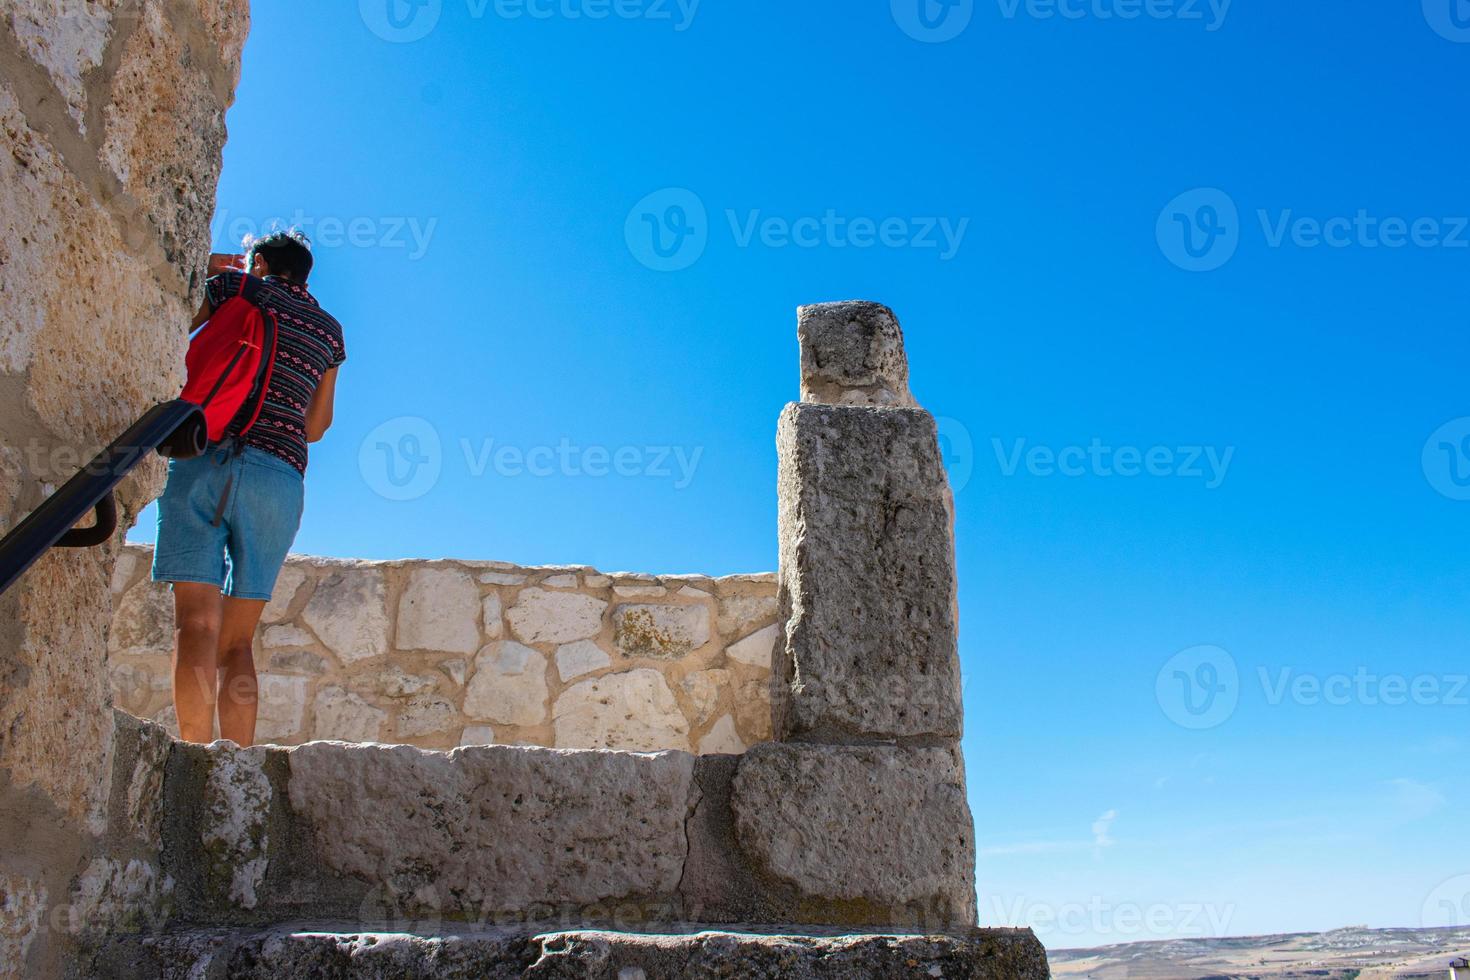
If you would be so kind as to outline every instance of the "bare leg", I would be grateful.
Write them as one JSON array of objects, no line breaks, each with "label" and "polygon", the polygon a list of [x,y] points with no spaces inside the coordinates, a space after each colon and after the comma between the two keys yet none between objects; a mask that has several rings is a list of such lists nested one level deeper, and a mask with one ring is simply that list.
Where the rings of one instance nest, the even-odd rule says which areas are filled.
[{"label": "bare leg", "polygon": [[218,712],[221,737],[245,746],[253,745],[258,709],[258,687],[253,658],[253,641],[256,628],[266,605],[265,601],[225,598],[218,650],[219,686]]},{"label": "bare leg", "polygon": [[173,585],[175,609],[175,643],[173,669],[174,700],[181,738],[189,742],[207,743],[213,740],[216,687],[217,657],[224,599],[216,585],[180,582]]}]

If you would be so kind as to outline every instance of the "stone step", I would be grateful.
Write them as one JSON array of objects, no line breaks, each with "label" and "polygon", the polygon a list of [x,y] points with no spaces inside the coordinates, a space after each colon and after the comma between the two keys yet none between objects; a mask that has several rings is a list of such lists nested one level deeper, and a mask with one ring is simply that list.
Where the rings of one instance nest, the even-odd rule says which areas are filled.
[{"label": "stone step", "polygon": [[1046,980],[1049,972],[1043,948],[1028,930],[974,930],[964,936],[904,935],[838,935],[772,934],[728,930],[651,933],[490,928],[433,934],[361,932],[331,924],[297,923],[252,930],[199,929],[111,939],[93,955],[79,975],[100,978],[166,980],[417,980],[508,980],[514,978],[577,978],[581,980],[694,980],[701,978],[741,978],[745,980],[890,980],[894,978],[972,978],[976,980]]},{"label": "stone step", "polygon": [[[313,743],[288,749],[171,743],[135,764],[124,750],[118,766],[153,774],[163,787],[135,795],[155,800],[151,823],[170,902],[186,922],[231,927],[305,920],[353,921],[361,928],[404,916],[450,922],[556,922],[564,927],[664,928],[664,923],[801,923],[869,932],[963,931],[976,924],[972,825],[964,803],[961,760],[955,749],[762,743],[739,757],[484,746],[444,753],[401,746]],[[138,743],[166,738],[154,726],[137,729]]]}]

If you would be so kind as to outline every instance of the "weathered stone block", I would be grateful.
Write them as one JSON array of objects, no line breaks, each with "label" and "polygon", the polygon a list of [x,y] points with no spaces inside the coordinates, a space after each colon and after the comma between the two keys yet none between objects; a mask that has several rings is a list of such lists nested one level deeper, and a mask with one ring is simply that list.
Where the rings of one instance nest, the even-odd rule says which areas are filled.
[{"label": "weathered stone block", "polygon": [[456,568],[429,567],[415,570],[400,601],[395,645],[401,650],[424,650],[448,653],[473,654],[480,646],[480,590],[467,572]]},{"label": "weathered stone block", "polygon": [[672,605],[645,604],[618,606],[614,614],[615,636],[618,648],[625,656],[670,659],[682,657],[704,645],[710,639],[710,612],[706,605]]},{"label": "weathered stone block", "polygon": [[963,760],[958,748],[911,748],[884,746],[838,746],[767,743],[753,747],[742,757],[734,779],[731,806],[739,845],[759,873],[797,889],[802,906],[828,908],[830,917],[813,921],[911,922],[936,918],[947,926],[973,926],[976,916],[974,827],[965,794]]},{"label": "weathered stone block", "polygon": [[[105,92],[111,98],[104,104],[88,106],[89,118],[103,123],[99,158],[120,183],[122,192],[114,206],[123,210],[136,227],[135,236],[159,241],[166,266],[159,269],[160,275],[189,273],[199,260],[198,242],[209,242],[209,224],[214,208],[213,194],[198,186],[197,176],[203,164],[217,173],[226,136],[223,105],[228,103],[239,72],[237,54],[249,29],[248,5],[237,0],[199,0],[182,6],[157,0],[144,0],[116,36],[120,43],[117,70]],[[158,119],[172,120],[168,128],[155,125]]]},{"label": "weathered stone block", "polygon": [[567,689],[557,700],[553,708],[557,748],[609,749],[615,746],[626,751],[657,751],[670,748],[687,750],[689,726],[663,676],[650,668],[587,679]]},{"label": "weathered stone block", "polygon": [[303,728],[307,693],[307,681],[306,677],[267,673],[260,673],[258,677],[259,703],[256,733],[258,739],[265,741],[292,736]]},{"label": "weathered stone block", "polygon": [[603,614],[607,607],[607,602],[591,596],[560,592],[550,592],[537,588],[527,588],[521,592],[516,603],[508,610],[507,617],[514,635],[524,643],[545,643],[560,644],[593,637],[600,631]]},{"label": "weathered stone block", "polygon": [[282,567],[273,589],[272,596],[262,613],[261,622],[268,625],[278,623],[285,619],[291,607],[307,577],[301,565],[289,563]]},{"label": "weathered stone block", "polygon": [[699,740],[698,749],[699,754],[726,754],[737,755],[746,751],[746,745],[740,738],[733,718],[728,714],[721,717],[706,735]]},{"label": "weathered stone block", "polygon": [[173,596],[168,584],[147,582],[124,593],[116,601],[113,625],[109,635],[109,650],[110,654],[142,655],[166,652],[172,648],[174,624]]},{"label": "weathered stone block", "polygon": [[268,824],[273,791],[263,765],[269,751],[258,747],[241,749],[228,742],[215,743],[204,756],[207,766],[202,804],[201,844],[208,863],[201,871],[212,898],[223,903],[245,909],[255,908],[260,898],[258,892],[268,869],[270,848]]},{"label": "weathered stone block", "polygon": [[174,881],[161,873],[153,862],[135,858],[128,860],[98,857],[91,861],[75,883],[65,913],[67,917],[66,927],[94,941],[110,933],[131,932],[160,927],[168,918]]},{"label": "weathered stone block", "polygon": [[165,766],[172,747],[172,739],[161,727],[138,719],[122,711],[114,711],[114,774],[110,821],[112,835],[121,838],[129,838],[142,845],[146,852],[155,853],[161,848],[164,811],[163,785]]},{"label": "weathered stone block", "polygon": [[320,740],[327,739],[360,742],[377,742],[381,737],[381,730],[387,714],[356,694],[331,685],[318,692],[313,703],[313,737]]},{"label": "weathered stone block", "polygon": [[777,641],[781,634],[781,627],[774,623],[727,647],[726,654],[731,660],[757,667],[770,668],[773,660],[773,654]]},{"label": "weathered stone block", "polygon": [[344,664],[388,655],[389,621],[386,586],[381,569],[369,566],[349,567],[335,570],[319,583],[301,615],[301,620]]},{"label": "weathered stone block", "polygon": [[690,699],[694,708],[693,720],[700,725],[706,722],[713,714],[720,703],[721,695],[729,689],[731,682],[731,673],[724,669],[711,669],[690,674],[682,681],[681,686]]},{"label": "weathered stone block", "polygon": [[453,705],[446,698],[430,695],[420,695],[410,698],[399,717],[395,727],[398,737],[409,738],[446,732],[454,725],[458,717]]},{"label": "weathered stone block", "polygon": [[47,890],[40,880],[0,873],[0,977],[4,980],[21,980],[27,975],[26,964],[30,948],[39,934],[46,909]]},{"label": "weathered stone block", "polygon": [[878,303],[855,301],[802,306],[798,313],[798,332],[801,348],[801,401],[848,405],[911,406],[915,404],[908,385],[908,367],[901,328],[892,310]]},{"label": "weathered stone block", "polygon": [[719,601],[717,626],[720,632],[726,635],[744,635],[754,628],[770,622],[778,616],[779,608],[775,595],[762,594],[739,594],[722,597]]},{"label": "weathered stone block", "polygon": [[556,653],[556,662],[559,677],[564,683],[586,674],[607,667],[611,664],[611,656],[595,642],[588,639],[559,647]]},{"label": "weathered stone block", "polygon": [[919,409],[861,408],[800,404],[787,407],[778,428],[780,593],[783,609],[789,610],[785,646],[776,659],[781,684],[776,720],[777,738],[840,742],[924,737],[959,738],[962,725],[951,498],[932,416]]},{"label": "weathered stone block", "polygon": [[488,646],[477,657],[464,701],[464,713],[468,719],[518,726],[535,726],[546,719],[549,690],[546,677],[547,659],[537,651],[508,639]]},{"label": "weathered stone block", "polygon": [[443,914],[525,909],[535,902],[585,904],[632,896],[671,895],[678,886],[687,847],[684,833],[694,762],[689,755],[573,752],[502,746],[464,748],[445,755],[401,746],[350,746],[316,742],[290,752],[289,798],[293,810],[312,827],[315,856],[334,872],[372,882],[385,882]]}]

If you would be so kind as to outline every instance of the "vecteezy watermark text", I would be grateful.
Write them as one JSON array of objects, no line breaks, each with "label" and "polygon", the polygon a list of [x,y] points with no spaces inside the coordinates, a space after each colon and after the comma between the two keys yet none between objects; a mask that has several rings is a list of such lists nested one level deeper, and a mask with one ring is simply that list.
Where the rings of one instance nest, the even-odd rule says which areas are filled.
[{"label": "vecteezy watermark text", "polygon": [[289,219],[274,217],[262,220],[240,215],[232,216],[228,209],[220,209],[211,223],[211,237],[216,246],[232,248],[251,237],[258,237],[283,228],[299,229],[308,237],[314,249],[347,247],[365,249],[376,248],[405,251],[408,260],[417,261],[427,254],[439,222],[438,217],[424,218],[409,216],[313,216],[299,210]]},{"label": "vecteezy watermark text", "polygon": [[[1040,21],[1058,20],[1099,22],[1149,20],[1202,24],[1207,32],[1216,32],[1223,26],[1234,0],[995,0],[1001,19],[1008,21],[1026,19]],[[918,41],[935,44],[953,40],[965,32],[974,19],[976,0],[890,0],[892,18],[902,31]]]},{"label": "vecteezy watermark text", "polygon": [[1024,897],[1006,900],[992,895],[988,900],[991,907],[991,921],[1053,934],[1113,937],[1121,939],[1225,936],[1236,910],[1236,905],[1192,902],[1170,903],[1113,902],[1099,896],[1068,902],[1031,901]]},{"label": "vecteezy watermark text", "polygon": [[[1270,249],[1294,248],[1304,250],[1327,249],[1399,250],[1404,248],[1458,250],[1470,248],[1470,216],[1424,216],[1410,217],[1376,214],[1366,208],[1356,208],[1351,215],[1304,215],[1291,208],[1257,208],[1254,214],[1263,243]],[[1175,197],[1163,210],[1156,221],[1156,238],[1161,251],[1175,265],[1187,271],[1206,272],[1220,268],[1233,258],[1248,229],[1232,196],[1217,188],[1198,188]]]},{"label": "vecteezy watermark text", "polygon": [[[934,252],[940,261],[950,261],[958,255],[970,225],[969,217],[846,215],[830,207],[816,215],[769,215],[762,209],[726,209],[722,217],[736,248],[799,249],[909,249]],[[641,263],[654,271],[676,272],[691,266],[702,257],[712,239],[712,229],[708,209],[699,195],[685,188],[665,188],[645,196],[629,211],[625,223],[625,240],[630,253]]]},{"label": "vecteezy watermark text", "polygon": [[[524,446],[502,443],[495,438],[458,438],[456,462],[462,460],[464,474],[473,480],[491,476],[508,479],[591,478],[640,478],[669,482],[677,491],[691,486],[704,455],[704,447],[656,444],[584,445],[565,437],[552,444]],[[399,417],[380,424],[365,436],[359,446],[359,472],[372,491],[388,500],[405,501],[422,498],[438,484],[448,463],[442,438],[435,425],[419,417]]]},{"label": "vecteezy watermark text", "polygon": [[1109,445],[1095,437],[1086,445],[1072,445],[1059,448],[1042,445],[1028,445],[1027,439],[1004,440],[993,436],[992,447],[1002,475],[1010,478],[1023,470],[1034,477],[1062,476],[1069,478],[1095,477],[1110,478],[1166,477],[1201,480],[1205,489],[1214,490],[1223,484],[1235,454],[1235,447],[1156,445],[1148,448]]},{"label": "vecteezy watermark text", "polygon": [[[461,0],[470,20],[478,21],[491,17],[506,21],[604,21],[612,19],[671,25],[674,31],[682,33],[692,26],[702,0]],[[359,11],[362,21],[373,34],[390,43],[411,43],[428,37],[437,27],[444,13],[445,0],[359,0]]]},{"label": "vecteezy watermark text", "polygon": [[1169,20],[1201,23],[1208,32],[1216,32],[1223,26],[1234,0],[996,0],[1003,17],[1010,21],[1022,16],[1038,20],[1058,19],[1075,21],[1088,20],[1106,21]]},{"label": "vecteezy watermark text", "polygon": [[754,241],[767,248],[841,248],[937,249],[939,261],[949,261],[958,254],[970,223],[970,218],[953,219],[935,216],[907,218],[889,217],[881,219],[842,216],[834,209],[827,209],[822,215],[797,217],[767,216],[758,208],[741,214],[734,210],[726,210],[725,215],[737,247],[748,248]]},{"label": "vecteezy watermark text", "polygon": [[[1414,675],[1376,672],[1363,664],[1352,670],[1322,674],[1286,665],[1260,666],[1253,673],[1265,706],[1274,707],[1290,704],[1308,708],[1361,706],[1374,708],[1437,707],[1462,708],[1470,706],[1470,674],[1422,672]],[[1159,671],[1155,679],[1156,700],[1167,717],[1181,727],[1198,730],[1218,727],[1234,716],[1246,686],[1234,655],[1216,645],[1195,646],[1173,655]]]},{"label": "vecteezy watermark text", "polygon": [[684,489],[691,485],[705,448],[664,445],[628,445],[612,448],[598,445],[580,446],[563,437],[557,444],[526,447],[498,443],[493,439],[485,439],[476,444],[467,438],[459,441],[469,475],[478,478],[491,471],[498,476],[512,478],[527,476],[535,478],[565,477],[572,478],[640,477],[672,481],[675,489]]}]

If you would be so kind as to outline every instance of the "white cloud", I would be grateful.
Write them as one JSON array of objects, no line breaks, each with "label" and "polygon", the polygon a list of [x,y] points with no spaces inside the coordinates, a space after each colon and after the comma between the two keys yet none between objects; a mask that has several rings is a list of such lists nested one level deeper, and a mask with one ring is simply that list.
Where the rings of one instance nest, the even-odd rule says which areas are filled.
[{"label": "white cloud", "polygon": [[1409,778],[1398,778],[1388,781],[1387,785],[1392,789],[1391,802],[1399,817],[1404,820],[1414,820],[1429,816],[1444,807],[1447,801],[1439,790],[1431,786]]},{"label": "white cloud", "polygon": [[1115,841],[1111,836],[1111,828],[1118,815],[1116,809],[1109,809],[1099,816],[1091,825],[1092,840],[1080,839],[1036,840],[978,848],[978,856],[982,858],[1083,851],[1091,849],[1095,854],[1100,856],[1101,850],[1114,845]]}]

